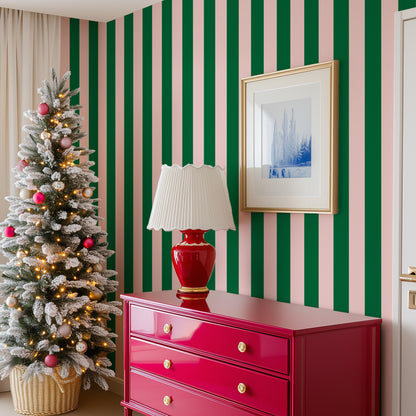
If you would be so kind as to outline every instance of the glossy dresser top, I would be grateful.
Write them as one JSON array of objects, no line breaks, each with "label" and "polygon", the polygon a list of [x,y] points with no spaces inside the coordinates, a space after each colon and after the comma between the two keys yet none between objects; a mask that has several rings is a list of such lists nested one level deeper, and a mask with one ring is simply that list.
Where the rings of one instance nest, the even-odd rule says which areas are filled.
[{"label": "glossy dresser top", "polygon": [[368,317],[361,315],[338,312],[330,310],[255,298],[249,296],[233,294],[219,291],[210,291],[206,300],[183,300],[178,298],[175,291],[163,291],[159,292],[149,292],[120,295],[123,299],[133,302],[142,306],[171,313],[175,313],[213,322],[231,324],[244,327],[250,329],[251,324],[257,328],[268,332],[286,335],[294,335],[331,330],[338,326],[343,328],[357,326],[381,324],[381,319]]}]

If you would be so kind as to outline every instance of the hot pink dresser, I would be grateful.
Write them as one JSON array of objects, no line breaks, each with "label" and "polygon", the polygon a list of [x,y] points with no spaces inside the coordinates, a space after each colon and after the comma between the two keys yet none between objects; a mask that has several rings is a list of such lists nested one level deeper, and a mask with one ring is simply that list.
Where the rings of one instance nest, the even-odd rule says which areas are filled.
[{"label": "hot pink dresser", "polygon": [[244,416],[248,415],[305,416],[379,416],[380,352],[380,328],[381,320],[362,316],[212,291],[206,300],[190,301],[178,299],[174,291],[124,295],[124,358],[125,362],[124,383],[124,401],[125,415],[131,416],[133,410],[150,416]]}]

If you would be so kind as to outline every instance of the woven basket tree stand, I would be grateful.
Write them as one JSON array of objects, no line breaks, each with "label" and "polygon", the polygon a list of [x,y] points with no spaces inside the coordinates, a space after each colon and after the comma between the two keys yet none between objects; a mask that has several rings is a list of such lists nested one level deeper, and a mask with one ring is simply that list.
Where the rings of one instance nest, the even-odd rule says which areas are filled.
[{"label": "woven basket tree stand", "polygon": [[42,378],[38,377],[33,377],[27,382],[23,382],[23,377],[26,367],[22,365],[17,365],[13,369],[10,375],[10,385],[14,408],[15,412],[25,415],[57,415],[72,411],[78,407],[80,387],[81,387],[82,376],[76,374],[72,368],[68,378],[62,379],[56,371],[53,377],[49,375],[42,375]]}]

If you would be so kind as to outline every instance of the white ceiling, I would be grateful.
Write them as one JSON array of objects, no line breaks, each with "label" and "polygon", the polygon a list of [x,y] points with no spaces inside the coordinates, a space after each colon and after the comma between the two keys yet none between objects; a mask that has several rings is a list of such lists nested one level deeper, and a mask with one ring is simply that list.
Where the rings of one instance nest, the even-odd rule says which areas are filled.
[{"label": "white ceiling", "polygon": [[163,0],[69,0],[60,0],[56,1],[52,0],[0,0],[0,7],[22,10],[41,13],[62,16],[102,22],[106,22],[125,15],[161,1]]}]

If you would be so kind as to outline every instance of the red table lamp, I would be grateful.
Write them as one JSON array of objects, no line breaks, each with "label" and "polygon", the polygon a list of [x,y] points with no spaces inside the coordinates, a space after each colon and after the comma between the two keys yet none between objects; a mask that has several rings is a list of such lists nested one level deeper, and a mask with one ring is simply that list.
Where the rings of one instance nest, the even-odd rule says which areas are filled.
[{"label": "red table lamp", "polygon": [[210,229],[217,231],[235,229],[223,168],[204,165],[200,166],[188,165],[184,167],[163,165],[156,192],[147,229],[171,231],[180,230],[184,235],[184,240],[172,248],[172,261],[181,286],[178,290],[178,295],[193,297],[203,296],[208,293],[207,285],[213,269],[215,260],[215,248],[204,240],[204,233]]}]

